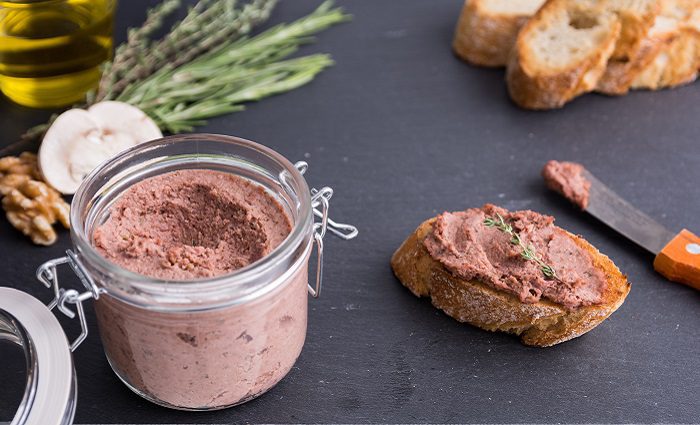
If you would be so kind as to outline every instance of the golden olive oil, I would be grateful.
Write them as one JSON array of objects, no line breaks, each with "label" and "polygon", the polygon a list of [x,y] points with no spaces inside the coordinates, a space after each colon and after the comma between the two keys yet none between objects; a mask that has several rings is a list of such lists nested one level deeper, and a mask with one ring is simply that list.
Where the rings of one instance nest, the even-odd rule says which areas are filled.
[{"label": "golden olive oil", "polygon": [[7,97],[20,104],[32,107],[56,107],[69,105],[81,101],[88,90],[96,87],[100,77],[100,64],[110,58],[112,47],[113,18],[116,0],[26,0],[22,1],[0,0],[0,89]]}]

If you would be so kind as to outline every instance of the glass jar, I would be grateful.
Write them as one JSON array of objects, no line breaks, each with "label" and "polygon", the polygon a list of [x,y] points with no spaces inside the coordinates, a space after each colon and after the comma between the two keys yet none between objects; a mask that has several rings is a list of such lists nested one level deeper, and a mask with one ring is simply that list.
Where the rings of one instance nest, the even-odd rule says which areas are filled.
[{"label": "glass jar", "polygon": [[[354,238],[358,232],[353,226],[336,223],[327,217],[332,189],[310,190],[303,176],[308,166],[303,161],[293,165],[281,155],[259,144],[229,136],[203,134],[168,137],[136,146],[100,166],[87,177],[74,196],[71,208],[71,236],[74,248],[64,257],[47,262],[38,269],[37,277],[54,291],[56,300],[51,304],[70,316],[76,309],[84,332],[70,347],[74,350],[87,335],[82,302],[93,297],[99,331],[108,361],[119,378],[131,389],[148,400],[167,407],[189,410],[209,410],[225,408],[250,400],[270,389],[289,372],[301,350],[305,339],[307,319],[307,292],[319,296],[322,278],[323,240],[327,229],[344,239]],[[258,261],[224,276],[188,281],[159,280],[134,273],[105,259],[93,247],[93,231],[108,217],[110,208],[125,190],[146,178],[182,169],[214,170],[235,174],[260,185],[283,206],[292,223],[292,231],[279,247]],[[57,269],[60,264],[68,264],[87,288],[84,292],[59,287]],[[314,285],[308,283],[308,265],[314,245],[318,250]]]},{"label": "glass jar", "polygon": [[96,87],[100,78],[100,65],[111,57],[112,49],[113,18],[116,4],[116,0],[0,0],[0,89],[7,97],[24,106],[47,108],[65,106],[82,101],[87,91]]}]

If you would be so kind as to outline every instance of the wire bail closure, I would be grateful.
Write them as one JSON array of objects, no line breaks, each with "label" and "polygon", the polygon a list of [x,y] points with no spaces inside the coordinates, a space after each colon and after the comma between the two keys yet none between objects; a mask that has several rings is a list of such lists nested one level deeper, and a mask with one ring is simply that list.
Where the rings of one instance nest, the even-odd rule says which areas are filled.
[{"label": "wire bail closure", "polygon": [[[358,229],[354,226],[347,224],[339,223],[329,218],[329,214],[330,200],[333,194],[333,189],[327,186],[318,190],[311,187],[311,203],[314,216],[321,220],[313,223],[313,235],[317,253],[316,282],[314,286],[308,283],[308,291],[313,298],[318,298],[321,291],[323,276],[323,255],[324,249],[323,240],[327,230],[343,240],[350,240],[354,238],[358,235]],[[300,161],[294,164],[295,168],[303,175],[308,169],[308,164],[304,161]]]},{"label": "wire bail closure", "polygon": [[[70,345],[71,352],[75,351],[88,335],[87,323],[82,302],[91,298],[98,299],[102,291],[96,285],[93,280],[84,268],[77,255],[71,250],[66,250],[66,256],[50,260],[41,265],[37,270],[36,275],[37,279],[48,288],[53,290],[54,294],[54,298],[47,306],[51,311],[55,306],[62,313],[69,318],[73,319],[76,313],[66,304],[73,304],[77,313],[81,328],[81,333]],[[60,287],[58,279],[57,267],[63,264],[68,264],[87,290],[81,293],[74,289],[65,289]]]}]

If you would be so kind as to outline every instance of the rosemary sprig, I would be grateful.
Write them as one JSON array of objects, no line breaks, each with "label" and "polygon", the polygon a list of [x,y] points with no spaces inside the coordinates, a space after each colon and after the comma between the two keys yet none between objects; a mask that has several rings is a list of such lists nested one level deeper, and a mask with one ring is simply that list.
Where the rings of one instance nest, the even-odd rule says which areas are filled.
[{"label": "rosemary sprig", "polygon": [[537,263],[545,277],[552,279],[557,279],[556,272],[553,267],[545,263],[540,256],[537,255],[535,248],[532,244],[527,245],[523,242],[518,233],[515,232],[511,224],[507,223],[501,215],[497,213],[496,218],[490,217],[486,217],[483,223],[488,227],[494,227],[500,231],[507,234],[511,237],[510,243],[521,248],[521,255],[523,259]]},{"label": "rosemary sprig", "polygon": [[258,100],[271,95],[291,90],[309,82],[314,76],[333,63],[328,55],[318,54],[270,64],[261,67],[233,70],[227,75],[222,75],[223,82],[215,84],[180,88],[167,93],[160,99],[149,102],[140,102],[135,99],[131,103],[137,106],[154,119],[160,127],[174,133],[192,130],[193,127],[206,124],[205,119],[222,114],[243,110],[244,106],[240,103]]}]

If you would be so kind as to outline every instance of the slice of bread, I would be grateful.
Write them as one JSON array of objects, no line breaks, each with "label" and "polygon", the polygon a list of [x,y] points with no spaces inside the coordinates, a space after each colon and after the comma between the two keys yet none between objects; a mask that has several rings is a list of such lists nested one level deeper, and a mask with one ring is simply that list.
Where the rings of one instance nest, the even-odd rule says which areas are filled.
[{"label": "slice of bread", "polygon": [[506,65],[510,51],[514,45],[518,32],[522,26],[540,7],[545,0],[465,0],[456,28],[453,41],[453,49],[456,55],[473,64],[482,66],[499,67]]},{"label": "slice of bread", "polygon": [[597,326],[622,304],[630,290],[630,284],[612,261],[583,239],[570,233],[573,240],[591,255],[594,265],[604,273],[608,283],[602,304],[582,307],[572,310],[546,300],[531,304],[522,303],[515,295],[494,289],[478,281],[468,281],[455,277],[440,263],[432,258],[422,242],[431,231],[435,218],[424,222],[406,240],[392,256],[391,265],[396,276],[411,292],[420,297],[430,297],[433,305],[460,322],[466,322],[489,331],[500,331],[518,335],[524,344],[542,347],[554,345],[582,335]]},{"label": "slice of bread", "polygon": [[675,87],[687,84],[696,80],[698,75],[698,57],[700,50],[700,33],[689,29],[684,29],[656,55],[654,59],[634,80],[631,86],[636,89],[656,90]]},{"label": "slice of bread", "polygon": [[604,3],[607,11],[617,14],[620,20],[621,26],[620,36],[616,43],[615,50],[611,56],[611,60],[618,61],[630,61],[636,57],[643,42],[647,37],[651,28],[654,24],[655,20],[661,9],[660,0],[606,0]]},{"label": "slice of bread", "polygon": [[682,84],[694,80],[696,66],[693,57],[696,46],[696,38],[691,23],[692,12],[700,6],[700,0],[661,0],[660,12],[648,34],[640,43],[636,54],[628,60],[611,60],[608,64],[606,72],[598,83],[597,91],[605,94],[616,95],[626,94],[630,88],[646,88],[655,89]]},{"label": "slice of bread", "polygon": [[576,96],[594,89],[605,71],[608,60],[615,50],[616,43],[619,38],[621,26],[618,16],[607,8],[607,2],[592,0],[548,0],[542,8],[522,27],[510,57],[506,77],[510,95],[516,104],[529,109],[548,109],[561,107]]},{"label": "slice of bread", "polygon": [[596,87],[595,91],[608,95],[623,95],[628,93],[634,82],[643,71],[654,61],[664,44],[652,39],[648,38],[641,43],[635,58],[628,60],[610,60],[607,65],[605,72],[601,77]]},{"label": "slice of bread", "polygon": [[631,84],[631,88],[654,90],[678,86],[692,82],[696,79],[700,68],[700,0],[664,0],[662,14],[658,19],[650,34],[650,41],[658,46],[651,59],[635,76]]}]

